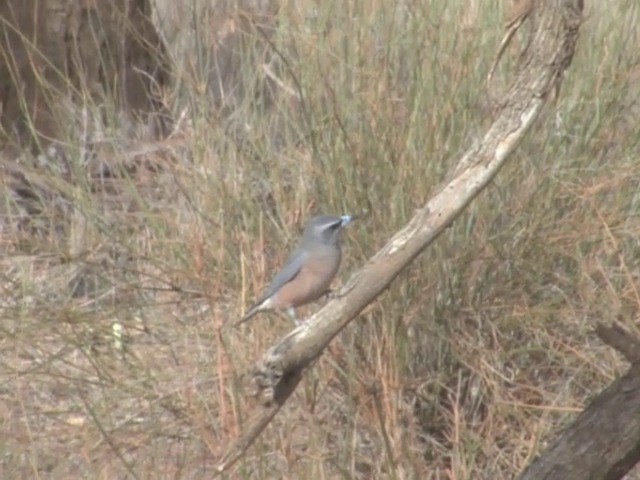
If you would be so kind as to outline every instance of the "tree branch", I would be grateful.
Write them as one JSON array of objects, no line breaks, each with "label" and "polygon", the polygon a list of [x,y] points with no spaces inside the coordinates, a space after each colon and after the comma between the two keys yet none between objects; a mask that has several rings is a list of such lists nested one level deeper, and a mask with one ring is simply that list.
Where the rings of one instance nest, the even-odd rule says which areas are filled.
[{"label": "tree branch", "polygon": [[625,331],[620,325],[613,324],[609,327],[599,324],[596,328],[596,332],[603,341],[622,353],[633,364],[628,372],[599,394],[578,417],[520,476],[520,480],[537,480],[541,479],[576,480],[588,479],[616,480],[621,478],[636,464],[640,461],[640,422],[638,418],[638,410],[640,403],[640,338]]},{"label": "tree branch", "polygon": [[610,346],[619,352],[632,364],[640,364],[640,338],[636,335],[629,332],[620,324],[614,323],[608,326],[598,322],[595,330],[597,334],[603,342]]},{"label": "tree branch", "polygon": [[[582,16],[581,0],[540,0],[530,17],[534,25],[531,41],[523,56],[517,75],[505,98],[498,116],[482,139],[469,148],[461,159],[452,176],[397,234],[359,271],[354,274],[335,298],[303,324],[288,334],[266,352],[254,368],[253,381],[256,391],[266,409],[258,414],[251,425],[266,425],[294,389],[303,371],[319,356],[334,337],[371,302],[429,245],[450,225],[497,174],[537,117],[550,94],[560,86],[565,69],[571,64]],[[253,426],[232,445],[218,466],[219,473],[225,470],[241,456],[264,426],[257,431]]]}]

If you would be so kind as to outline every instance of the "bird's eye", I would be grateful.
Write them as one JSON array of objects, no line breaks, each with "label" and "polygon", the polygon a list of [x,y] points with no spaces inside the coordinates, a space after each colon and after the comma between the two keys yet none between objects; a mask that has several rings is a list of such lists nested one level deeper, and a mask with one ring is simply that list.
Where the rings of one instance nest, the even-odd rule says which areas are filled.
[{"label": "bird's eye", "polygon": [[336,230],[340,228],[342,224],[342,221],[341,221],[331,224],[329,228],[332,230]]}]

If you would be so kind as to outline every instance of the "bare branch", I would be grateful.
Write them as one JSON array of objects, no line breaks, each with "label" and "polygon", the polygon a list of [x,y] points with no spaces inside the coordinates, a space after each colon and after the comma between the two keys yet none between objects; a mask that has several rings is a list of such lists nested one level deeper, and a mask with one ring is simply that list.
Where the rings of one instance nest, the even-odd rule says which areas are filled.
[{"label": "bare branch", "polygon": [[626,331],[619,323],[609,326],[599,323],[596,328],[596,332],[603,341],[624,355],[632,364],[631,369],[594,398],[589,405],[578,417],[523,473],[519,480],[546,479],[558,479],[567,480],[589,478],[612,480],[622,478],[640,459],[640,422],[637,414],[640,403],[640,338]]},{"label": "bare branch", "polygon": [[640,364],[640,338],[636,335],[626,330],[622,325],[615,323],[607,326],[599,322],[595,330],[597,334],[603,342],[610,346],[619,352],[632,364]]},{"label": "bare branch", "polygon": [[222,473],[237,461],[270,422],[293,392],[302,378],[302,371],[296,375],[289,375],[286,380],[282,384],[280,397],[276,397],[272,403],[266,408],[256,413],[254,417],[249,420],[249,426],[240,438],[232,444],[216,467],[216,474]]},{"label": "bare branch", "polygon": [[574,480],[591,479],[614,480],[622,478],[640,459],[640,421],[638,421],[638,405],[640,405],[640,365],[634,365],[625,375],[614,382],[605,390],[598,395],[569,428],[560,435],[557,440],[532,463],[519,478],[519,480],[537,480],[541,479]]},{"label": "bare branch", "polygon": [[494,72],[501,58],[510,42],[517,31],[534,9],[534,0],[520,0],[515,2],[512,7],[512,11],[509,19],[506,25],[507,30],[501,42],[491,67],[487,76],[487,82],[491,81]]},{"label": "bare branch", "polygon": [[[396,235],[359,271],[354,274],[336,297],[301,326],[292,331],[267,351],[254,368],[253,381],[262,402],[267,408],[256,419],[254,424],[266,423],[274,416],[273,405],[280,406],[292,392],[302,373],[322,352],[333,338],[370,303],[429,245],[449,226],[497,174],[537,117],[549,95],[561,82],[565,69],[571,64],[582,16],[581,2],[577,0],[544,0],[535,10],[532,40],[522,59],[520,67],[512,86],[505,96],[502,110],[482,139],[474,144],[462,157],[452,176]],[[234,456],[227,455],[218,467],[221,472],[230,466],[253,441],[255,430],[252,426],[229,450]]]}]

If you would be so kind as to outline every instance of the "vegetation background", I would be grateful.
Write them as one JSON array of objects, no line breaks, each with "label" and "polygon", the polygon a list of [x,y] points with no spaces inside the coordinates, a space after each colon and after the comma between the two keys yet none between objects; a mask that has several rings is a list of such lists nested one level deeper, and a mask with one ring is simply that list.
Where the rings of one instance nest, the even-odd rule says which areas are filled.
[{"label": "vegetation background", "polygon": [[[268,314],[236,330],[219,327],[241,315],[283,261],[308,217],[320,212],[369,214],[347,231],[342,279],[372,255],[412,214],[489,123],[514,70],[528,31],[524,25],[489,84],[485,81],[511,9],[510,1],[424,1],[168,2],[157,0],[150,15],[167,49],[171,82],[156,88],[166,136],[154,141],[149,124],[122,114],[115,96],[68,77],[67,85],[82,102],[71,104],[58,94],[45,98],[56,140],[36,134],[35,121],[25,129],[32,148],[21,147],[5,128],[0,185],[0,474],[1,478],[209,478],[217,457],[239,432],[255,406],[247,396],[245,373],[262,352],[292,325]],[[594,396],[626,368],[623,360],[593,335],[594,322],[617,320],[637,332],[640,300],[640,4],[634,0],[588,3],[577,52],[556,102],[549,105],[506,168],[465,214],[332,344],[288,404],[228,478],[389,478],[512,479]],[[108,49],[95,59],[99,68],[112,61]],[[638,468],[627,477],[640,478]]]}]

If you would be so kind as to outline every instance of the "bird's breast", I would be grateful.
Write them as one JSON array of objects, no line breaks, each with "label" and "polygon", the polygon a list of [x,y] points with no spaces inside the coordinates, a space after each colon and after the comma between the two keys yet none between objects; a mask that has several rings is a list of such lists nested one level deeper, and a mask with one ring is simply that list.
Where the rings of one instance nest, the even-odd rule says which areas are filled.
[{"label": "bird's breast", "polygon": [[277,302],[281,308],[297,307],[312,302],[327,292],[333,279],[337,273],[340,263],[341,255],[339,250],[327,255],[310,255],[309,258],[301,268],[298,274],[289,282],[281,288],[277,295]]}]

